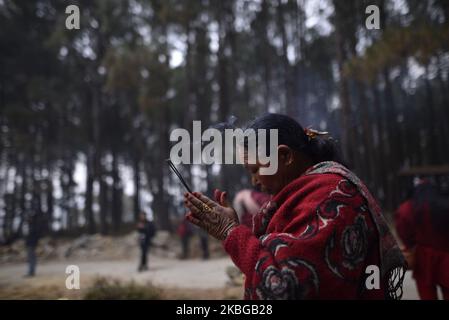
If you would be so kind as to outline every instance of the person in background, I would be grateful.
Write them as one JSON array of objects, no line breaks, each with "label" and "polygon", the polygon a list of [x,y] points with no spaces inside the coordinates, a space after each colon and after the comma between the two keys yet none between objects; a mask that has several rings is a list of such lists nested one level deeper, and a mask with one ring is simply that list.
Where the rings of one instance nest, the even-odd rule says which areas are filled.
[{"label": "person in background", "polygon": [[189,248],[190,240],[193,234],[193,228],[184,218],[178,226],[177,231],[177,233],[181,242],[181,254],[179,258],[182,259],[187,259],[189,255]]},{"label": "person in background", "polygon": [[449,202],[447,198],[443,197],[433,185],[428,180],[418,180],[413,191],[412,191],[407,200],[402,203],[396,211],[395,222],[398,234],[404,245],[404,254],[408,259],[409,267],[413,272],[413,276],[416,282],[419,295],[421,299],[428,300],[434,300],[438,299],[437,292],[437,286],[440,286],[443,295],[443,299],[449,300]]},{"label": "person in background", "polygon": [[197,232],[199,239],[202,252],[202,259],[205,260],[209,259],[210,255],[209,248],[209,237],[207,232],[200,228],[197,228]]},{"label": "person in background", "polygon": [[151,246],[151,241],[154,236],[156,232],[155,225],[153,221],[148,218],[144,211],[139,215],[139,220],[137,225],[137,229],[139,237],[139,244],[141,252],[140,263],[138,269],[139,272],[148,270],[148,252]]},{"label": "person in background", "polygon": [[233,205],[239,218],[240,223],[247,226],[247,227],[252,228],[253,221],[253,217],[258,213],[260,209],[265,203],[269,201],[270,197],[268,194],[248,189],[245,189],[238,192],[234,198]]},{"label": "person in background", "polygon": [[[259,212],[262,207],[270,200],[271,196],[265,193],[253,190],[247,189],[243,189],[236,194],[233,201],[233,207],[237,213],[240,224],[244,225],[253,230],[253,219]],[[243,274],[237,267],[233,266],[229,266],[226,271],[228,276],[230,279],[230,283],[234,285],[240,285],[244,280]]]},{"label": "person in background", "polygon": [[36,272],[37,258],[36,251],[41,233],[41,227],[38,215],[33,213],[28,219],[28,221],[25,239],[25,244],[27,251],[28,273],[24,276],[29,277],[34,277]]},{"label": "person in background", "polygon": [[202,259],[206,260],[210,258],[209,245],[209,238],[208,233],[201,229],[191,225],[186,219],[182,219],[177,229],[177,233],[180,239],[181,243],[181,253],[179,259],[183,260],[189,258],[190,252],[190,243],[192,238],[195,234],[198,235],[200,247],[202,252]]}]

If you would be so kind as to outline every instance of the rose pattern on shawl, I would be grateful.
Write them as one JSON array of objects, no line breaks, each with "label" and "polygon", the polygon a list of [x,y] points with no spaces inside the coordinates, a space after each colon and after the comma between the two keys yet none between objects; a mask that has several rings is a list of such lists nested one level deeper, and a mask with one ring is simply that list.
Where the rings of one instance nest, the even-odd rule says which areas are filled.
[{"label": "rose pattern on shawl", "polygon": [[[311,174],[330,173],[340,174],[348,179],[352,184],[356,186],[358,190],[366,200],[365,210],[373,217],[380,239],[380,248],[381,274],[384,275],[391,279],[394,274],[392,271],[399,267],[403,270],[405,270],[406,264],[405,260],[394,238],[389,229],[385,219],[381,213],[381,209],[373,197],[369,192],[366,187],[356,175],[340,164],[332,161],[327,161],[318,164],[310,168],[305,174],[307,175]],[[394,299],[398,299],[399,296],[394,293],[388,292],[387,296]],[[404,271],[403,271],[400,281],[402,283]]]},{"label": "rose pattern on shawl", "polygon": [[346,179],[342,179],[338,184],[336,190],[331,193],[331,196],[333,193],[337,193],[344,196],[348,197],[352,197],[356,195],[357,195],[358,191],[355,185],[348,180]]},{"label": "rose pattern on shawl", "polygon": [[274,266],[270,266],[265,269],[262,276],[262,280],[259,286],[256,290],[258,297],[263,300],[290,299],[297,297],[299,293],[299,289],[298,280],[296,277],[294,270],[284,267],[280,270]]},{"label": "rose pattern on shawl", "polygon": [[338,269],[338,266],[334,264],[331,260],[331,254],[335,248],[336,246],[336,232],[334,231],[330,237],[328,239],[326,243],[325,250],[325,255],[324,259],[330,271],[338,277],[342,279],[344,278],[343,276]]},{"label": "rose pattern on shawl", "polygon": [[266,230],[271,219],[274,214],[278,208],[276,203],[275,202],[270,200],[263,205],[258,214],[254,215],[253,218],[253,232],[256,236],[260,236],[265,234]]},{"label": "rose pattern on shawl", "polygon": [[308,295],[312,289],[317,296],[319,292],[319,287],[320,283],[318,274],[315,267],[309,262],[303,259],[297,258],[293,258],[291,259],[287,259],[281,262],[281,264],[285,263],[291,267],[295,268],[295,270],[299,270],[299,273],[303,273],[304,275],[300,277],[300,282],[302,286],[301,297]]},{"label": "rose pattern on shawl", "polygon": [[274,256],[277,256],[279,250],[284,247],[288,247],[288,243],[281,238],[279,236],[278,238],[274,238],[273,240],[269,242],[268,248]]},{"label": "rose pattern on shawl", "polygon": [[[262,279],[256,290],[256,294],[259,299],[300,299],[308,295],[312,288],[316,294],[318,292],[319,280],[318,275],[312,264],[302,259],[293,257],[279,261],[277,266],[272,265],[264,266],[265,262],[268,261],[269,255],[265,255],[258,260],[255,267],[256,274],[257,272]],[[272,255],[277,258],[281,249],[288,247],[289,240],[297,239],[290,234],[279,234],[274,238],[270,233],[260,238],[261,244],[267,247]],[[302,276],[298,281],[298,275]]]},{"label": "rose pattern on shawl", "polygon": [[264,262],[268,260],[269,256],[268,255],[263,257],[258,260],[255,266],[255,271],[259,274],[261,273],[261,269],[264,263]]},{"label": "rose pattern on shawl", "polygon": [[[312,289],[316,295],[319,289],[319,281],[317,273],[314,267],[306,261],[298,258],[292,258],[280,262],[281,267],[269,266],[265,269],[262,275],[262,280],[256,290],[256,293],[259,299],[264,299],[272,300],[279,299],[283,300],[288,299],[301,299],[308,295]],[[298,274],[300,274],[302,278],[298,279]]]},{"label": "rose pattern on shawl", "polygon": [[333,198],[328,198],[322,202],[318,207],[317,209],[317,213],[321,218],[326,220],[335,219],[340,213],[340,209],[345,206],[345,204]]},{"label": "rose pattern on shawl", "polygon": [[309,239],[313,237],[323,228],[327,226],[329,221],[333,220],[339,216],[344,209],[352,201],[353,197],[357,195],[357,190],[354,185],[345,179],[342,179],[328,197],[320,203],[316,209],[316,215],[313,217],[311,222],[307,224],[304,230],[299,237],[301,239]]},{"label": "rose pattern on shawl", "polygon": [[313,237],[318,232],[319,228],[319,219],[317,215],[315,216],[314,216],[311,223],[307,224],[307,225],[304,231],[299,235],[298,239],[308,239]]},{"label": "rose pattern on shawl", "polygon": [[[271,234],[266,235],[259,238],[261,242],[262,245],[267,247],[271,253],[275,258],[278,254],[280,249],[284,247],[288,247],[288,241],[281,238],[285,235],[279,233],[278,237],[273,238]],[[260,274],[260,269],[263,264],[268,258],[268,256],[262,256],[257,262],[255,266],[255,271]]]},{"label": "rose pattern on shawl", "polygon": [[365,258],[367,253],[368,237],[368,228],[367,224],[363,215],[358,215],[355,219],[354,224],[346,227],[343,232],[341,238],[341,244],[343,260],[343,266],[351,270],[355,268],[357,264],[361,263]]}]

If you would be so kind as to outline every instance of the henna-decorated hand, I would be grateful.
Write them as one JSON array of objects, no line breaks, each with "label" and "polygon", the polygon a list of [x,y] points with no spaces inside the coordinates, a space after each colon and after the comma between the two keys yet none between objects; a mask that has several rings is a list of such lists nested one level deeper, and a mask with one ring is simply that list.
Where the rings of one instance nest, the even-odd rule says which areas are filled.
[{"label": "henna-decorated hand", "polygon": [[226,198],[226,192],[222,192],[216,189],[215,196],[216,201],[214,201],[200,193],[196,192],[192,193],[186,193],[184,196],[185,201],[184,202],[185,206],[190,210],[186,216],[187,220],[205,230],[214,237],[219,240],[224,240],[231,229],[239,224],[238,216],[233,208],[229,206],[229,204]]}]

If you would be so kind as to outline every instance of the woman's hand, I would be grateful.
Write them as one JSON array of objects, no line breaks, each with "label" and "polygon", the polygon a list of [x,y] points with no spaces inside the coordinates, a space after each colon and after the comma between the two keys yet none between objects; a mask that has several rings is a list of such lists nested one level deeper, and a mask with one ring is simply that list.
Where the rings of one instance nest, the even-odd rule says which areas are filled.
[{"label": "woman's hand", "polygon": [[231,229],[239,224],[238,217],[234,209],[229,204],[226,198],[226,192],[222,192],[216,189],[214,196],[217,201],[214,201],[200,193],[196,192],[192,193],[186,193],[184,196],[184,204],[190,210],[186,216],[187,220],[205,230],[214,237],[219,240],[224,240]]}]

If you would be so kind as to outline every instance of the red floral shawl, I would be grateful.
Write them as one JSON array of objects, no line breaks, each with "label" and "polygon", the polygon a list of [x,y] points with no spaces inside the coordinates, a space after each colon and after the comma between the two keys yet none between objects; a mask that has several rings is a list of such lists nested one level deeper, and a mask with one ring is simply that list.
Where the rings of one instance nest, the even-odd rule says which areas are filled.
[{"label": "red floral shawl", "polygon": [[[254,218],[252,230],[242,225],[234,228],[224,242],[225,249],[245,276],[245,299],[398,299],[402,294],[403,269],[405,261],[383,218],[378,205],[362,182],[351,172],[343,166],[334,162],[322,162],[309,169],[305,174],[294,180],[269,201]],[[381,279],[378,287],[368,289],[365,283],[367,275],[366,270],[369,265],[379,266]]]}]

